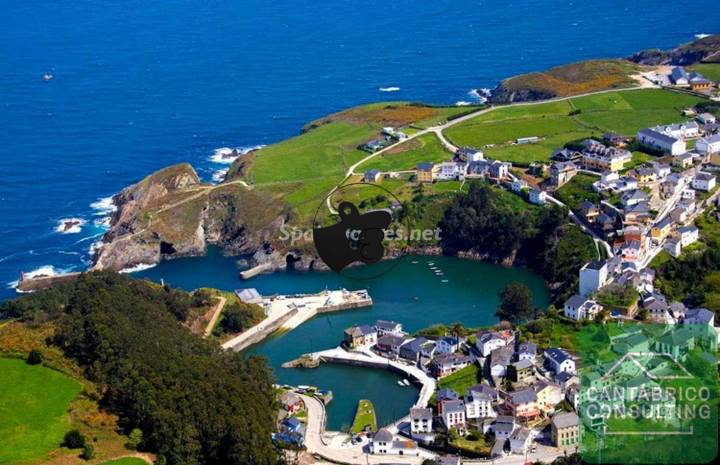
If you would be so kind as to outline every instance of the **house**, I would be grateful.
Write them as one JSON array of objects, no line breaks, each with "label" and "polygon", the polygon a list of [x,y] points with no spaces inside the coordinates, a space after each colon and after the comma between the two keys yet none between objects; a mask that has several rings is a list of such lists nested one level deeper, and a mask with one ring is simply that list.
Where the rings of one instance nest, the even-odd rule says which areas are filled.
[{"label": "house", "polygon": [[639,143],[655,150],[668,153],[672,155],[677,155],[687,152],[687,147],[686,142],[682,139],[677,138],[667,134],[649,128],[647,129],[643,129],[637,133],[637,139]]},{"label": "house", "polygon": [[681,256],[682,246],[681,242],[679,238],[671,238],[664,242],[663,247],[669,254],[675,258]]},{"label": "house", "polygon": [[446,336],[439,338],[436,342],[436,352],[442,354],[451,354],[456,352],[459,350],[461,342],[457,337],[453,336]]},{"label": "house", "polygon": [[500,393],[504,400],[504,408],[516,418],[522,421],[537,418],[541,413],[537,403],[537,396],[535,390],[532,388],[527,388],[522,390],[505,393]]},{"label": "house", "polygon": [[689,86],[689,81],[690,77],[686,70],[682,67],[676,66],[671,69],[670,80],[674,85],[679,86],[685,87]]},{"label": "house", "polygon": [[627,150],[616,147],[607,147],[603,144],[588,138],[584,143],[584,148],[582,152],[582,162],[587,169],[593,169],[601,172],[606,171],[618,171],[622,169],[626,163],[630,162],[632,158],[632,154]]},{"label": "house", "polygon": [[562,390],[559,385],[542,382],[538,382],[533,387],[536,394],[536,403],[538,408],[546,415],[554,411],[555,407],[563,400],[563,395]]},{"label": "house", "polygon": [[376,140],[371,140],[361,146],[360,149],[370,153],[373,153],[384,148],[388,144],[387,140],[383,139],[374,139]]},{"label": "house", "polygon": [[673,165],[679,168],[684,169],[689,168],[693,166],[694,158],[692,154],[687,152],[673,156],[672,161]]},{"label": "house", "polygon": [[668,216],[667,216],[661,220],[654,225],[651,229],[651,237],[654,242],[659,243],[663,241],[667,237],[670,232],[673,225],[672,219]]},{"label": "house", "polygon": [[630,240],[623,243],[620,248],[620,253],[623,259],[631,262],[635,261],[639,258],[641,250],[641,242],[637,240]]},{"label": "house", "polygon": [[598,217],[601,212],[599,206],[587,200],[584,200],[580,205],[580,212],[587,221],[591,223]]},{"label": "house", "polygon": [[[632,352],[649,352],[650,343],[649,339],[641,332],[637,332],[613,339],[612,344],[612,350],[616,353],[622,355]],[[667,305],[664,302],[656,307],[661,310],[663,306],[665,310],[657,311],[654,313],[656,321],[664,321],[663,317],[667,314]]]},{"label": "house", "polygon": [[572,162],[555,162],[551,167],[550,174],[551,172],[551,181],[554,186],[558,188],[565,184],[577,174],[577,166]]},{"label": "house", "polygon": [[702,154],[707,155],[711,155],[720,153],[720,134],[716,134],[708,136],[699,139],[696,142],[695,150]]},{"label": "house", "polygon": [[691,325],[705,325],[714,326],[714,313],[707,309],[703,308],[696,308],[687,310],[682,320],[684,324]]},{"label": "house", "polygon": [[681,199],[684,201],[690,201],[695,199],[696,195],[696,191],[691,189],[687,188],[689,189],[684,189],[681,194]]},{"label": "house", "polygon": [[465,406],[462,400],[445,400],[441,402],[442,404],[442,411],[441,415],[444,423],[447,429],[454,428],[459,431],[464,431],[466,422],[466,417]]},{"label": "house", "polygon": [[574,361],[564,349],[558,348],[549,348],[544,352],[545,362],[545,367],[553,371],[556,375],[562,372],[567,372],[572,374],[576,374],[576,366]]},{"label": "house", "polygon": [[578,163],[582,161],[582,153],[568,148],[563,148],[555,151],[551,157],[552,160],[563,162],[571,162]]},{"label": "house", "polygon": [[509,439],[510,443],[510,448],[513,453],[522,455],[526,454],[531,441],[532,441],[531,431],[527,428],[523,427],[518,427],[512,434]]},{"label": "house", "polygon": [[410,411],[410,418],[411,434],[413,437],[421,435],[426,435],[433,432],[433,413],[431,408],[412,408]]},{"label": "house", "polygon": [[498,179],[503,179],[508,176],[511,163],[498,161],[499,160],[493,160],[489,166],[489,173],[491,177]]},{"label": "house", "polygon": [[716,118],[713,114],[705,112],[700,114],[696,116],[696,120],[701,124],[705,125],[708,124],[712,124],[716,123]]},{"label": "house", "polygon": [[388,455],[397,455],[418,456],[419,452],[416,443],[411,440],[396,440],[392,432],[385,428],[381,428],[372,438],[371,450],[373,454]]},{"label": "house", "polygon": [[643,223],[647,222],[652,219],[652,215],[650,212],[649,202],[641,202],[632,206],[625,208],[624,212],[625,222],[628,223],[637,223],[641,222]]},{"label": "house", "polygon": [[476,347],[482,356],[486,357],[490,355],[492,351],[500,347],[506,346],[509,340],[497,331],[485,330],[477,333],[476,336]]},{"label": "house", "polygon": [[493,350],[490,355],[488,365],[490,369],[490,373],[492,377],[505,377],[507,366],[510,364],[514,354],[514,348],[510,345],[506,345]]},{"label": "house", "polygon": [[259,293],[255,288],[245,288],[243,289],[236,289],[234,292],[237,297],[243,302],[253,304],[257,304],[262,302],[262,297]]},{"label": "house", "polygon": [[291,415],[296,413],[303,407],[303,403],[300,396],[290,391],[286,391],[280,396],[280,401],[284,409]]},{"label": "house", "polygon": [[545,191],[535,189],[531,189],[529,193],[529,201],[534,204],[539,205],[543,205],[546,201],[547,195]]},{"label": "house", "polygon": [[528,341],[518,344],[517,354],[518,360],[527,360],[534,364],[536,359],[537,351],[537,346],[535,343]]},{"label": "house", "polygon": [[427,344],[432,342],[423,337],[419,337],[405,343],[400,347],[399,352],[399,356],[402,358],[416,363],[420,361],[423,353],[423,347]]},{"label": "house", "polygon": [[651,129],[655,131],[672,137],[678,139],[686,139],[698,137],[700,133],[700,128],[698,123],[694,121],[686,121],[688,122],[664,125],[660,125],[652,128]]},{"label": "house", "polygon": [[623,207],[627,207],[635,205],[642,202],[648,202],[649,200],[648,194],[641,190],[635,190],[627,192],[622,195],[620,200]]},{"label": "house", "polygon": [[520,179],[515,179],[511,184],[511,189],[513,192],[520,193],[525,189],[527,188],[527,183],[524,181]]},{"label": "house", "polygon": [[613,132],[608,132],[603,135],[603,141],[604,143],[618,147],[624,147],[629,143],[629,138]]},{"label": "house", "polygon": [[677,229],[677,230],[681,243],[682,247],[686,247],[699,240],[699,230],[696,226],[690,225],[688,226],[681,227]]},{"label": "house", "polygon": [[406,337],[393,334],[384,334],[378,338],[376,348],[380,351],[387,353],[391,353],[399,356],[401,346],[407,341]]},{"label": "house", "polygon": [[284,419],[280,426],[280,432],[272,434],[272,439],[275,441],[288,444],[292,444],[300,447],[304,444],[305,428],[305,424],[300,421],[295,417],[291,417]]},{"label": "house", "polygon": [[713,83],[701,74],[697,72],[693,71],[690,75],[689,83],[692,90],[698,92],[703,92],[708,90],[712,88]]},{"label": "house", "polygon": [[657,174],[654,169],[646,166],[642,166],[630,171],[629,175],[637,179],[640,184],[647,184],[652,182],[656,180]]},{"label": "house", "polygon": [[680,328],[671,330],[655,341],[655,345],[654,350],[658,352],[672,355],[675,359],[680,359],[695,347],[695,336],[686,328]]},{"label": "house", "polygon": [[508,415],[498,415],[491,429],[494,433],[497,439],[506,440],[510,437],[516,426],[515,417]]},{"label": "house", "polygon": [[468,366],[470,363],[470,359],[468,356],[451,353],[441,353],[433,358],[430,364],[430,370],[436,378],[441,378]]},{"label": "house", "polygon": [[431,183],[435,177],[433,175],[434,171],[434,164],[430,163],[419,163],[416,167],[417,182],[424,183]]},{"label": "house", "polygon": [[577,294],[575,294],[566,301],[564,307],[564,315],[569,318],[579,321],[585,319],[594,320],[598,313],[602,310],[602,306],[592,299],[588,299]]},{"label": "house", "polygon": [[485,395],[490,398],[492,403],[500,402],[500,397],[498,391],[489,385],[487,384],[476,384],[467,389],[466,398],[475,395]]},{"label": "house", "polygon": [[433,177],[434,180],[442,181],[457,180],[462,180],[465,178],[466,168],[467,165],[463,162],[445,161],[436,166],[435,173]]},{"label": "house", "polygon": [[468,419],[489,418],[497,415],[493,407],[496,396],[489,391],[495,391],[487,385],[490,390],[477,390],[469,389],[468,393],[465,399],[466,418]]},{"label": "house", "polygon": [[454,456],[445,456],[441,457],[438,457],[437,461],[437,465],[462,465],[462,463],[460,457]]},{"label": "house", "polygon": [[354,349],[371,347],[377,343],[377,331],[375,328],[368,325],[363,325],[359,326],[354,326],[345,330],[344,333],[344,341],[349,347]]},{"label": "house", "polygon": [[710,191],[715,188],[716,181],[716,177],[710,173],[704,172],[698,172],[692,181],[691,185],[693,189],[698,190],[706,191]]},{"label": "house", "polygon": [[366,183],[374,183],[378,182],[381,178],[381,173],[379,170],[375,169],[371,169],[364,173],[363,180]]},{"label": "house", "polygon": [[579,445],[579,420],[577,414],[573,412],[561,412],[553,416],[551,420],[551,428],[552,442],[555,447],[563,448],[570,447],[575,447]]},{"label": "house", "polygon": [[381,320],[377,320],[375,324],[376,329],[379,337],[389,334],[400,336],[404,336],[403,328],[402,324],[394,321]]},{"label": "house", "polygon": [[534,368],[532,363],[528,360],[520,360],[513,363],[508,366],[508,371],[510,374],[513,381],[525,384],[532,382],[535,378]]},{"label": "house", "polygon": [[607,263],[602,260],[593,260],[582,267],[579,273],[579,292],[581,296],[586,296],[606,285],[608,281],[608,270]]},{"label": "house", "polygon": [[455,154],[458,159],[467,163],[479,162],[484,160],[484,155],[482,151],[468,147],[464,147],[458,149]]}]

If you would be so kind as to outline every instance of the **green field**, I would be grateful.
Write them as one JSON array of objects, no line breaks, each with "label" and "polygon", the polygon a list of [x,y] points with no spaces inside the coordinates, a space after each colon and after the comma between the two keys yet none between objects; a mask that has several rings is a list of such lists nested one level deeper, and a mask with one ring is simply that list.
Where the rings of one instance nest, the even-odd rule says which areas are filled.
[{"label": "green field", "polygon": [[133,457],[124,458],[108,461],[99,465],[147,465],[147,462],[139,458]]},{"label": "green field", "polygon": [[438,381],[438,389],[451,389],[461,395],[465,395],[467,389],[479,383],[481,375],[479,368],[476,364],[472,364],[458,371],[443,378]]},{"label": "green field", "polygon": [[699,72],[709,79],[713,81],[720,82],[720,63],[708,63],[702,64],[695,64],[689,68],[693,70]]},{"label": "green field", "polygon": [[22,360],[0,358],[0,441],[0,463],[9,464],[41,458],[60,446],[64,435],[69,429],[68,407],[71,401],[77,397],[82,389],[81,384],[63,374],[41,366],[29,366]]},{"label": "green field", "polygon": [[368,430],[373,431],[377,431],[377,424],[375,410],[371,401],[364,399],[359,400],[351,431],[354,433],[359,433]]},{"label": "green field", "polygon": [[427,133],[413,139],[405,142],[397,147],[377,156],[358,166],[356,172],[365,172],[371,169],[377,169],[384,172],[393,171],[411,170],[415,168],[418,163],[427,162],[438,163],[452,158],[452,154],[446,149],[438,138],[434,133]]},{"label": "green field", "polygon": [[555,196],[573,210],[578,211],[581,204],[586,200],[590,201],[597,204],[601,199],[600,194],[596,193],[592,188],[592,184],[599,179],[599,177],[581,173],[575,176],[568,182],[556,191]]},{"label": "green field", "polygon": [[[447,129],[444,134],[456,145],[463,146],[483,147],[488,144],[496,145],[485,149],[487,156],[525,166],[533,161],[548,160],[554,149],[562,147],[566,143],[592,136],[599,136],[608,131],[612,131],[627,135],[633,135],[642,128],[663,123],[679,122],[687,119],[680,113],[683,108],[697,104],[704,99],[690,95],[654,89],[610,92],[552,102],[501,107]],[[513,141],[519,137],[541,136],[542,140],[534,144],[514,145]]]}]

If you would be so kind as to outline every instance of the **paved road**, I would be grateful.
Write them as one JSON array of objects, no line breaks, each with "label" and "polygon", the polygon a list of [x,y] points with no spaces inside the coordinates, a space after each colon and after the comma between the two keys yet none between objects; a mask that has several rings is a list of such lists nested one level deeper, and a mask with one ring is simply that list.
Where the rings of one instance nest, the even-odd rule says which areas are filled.
[{"label": "paved road", "polygon": [[547,194],[547,200],[557,205],[568,209],[570,219],[580,227],[582,231],[590,235],[597,246],[600,245],[604,247],[608,257],[613,257],[614,255],[612,248],[609,243],[608,243],[593,230],[586,225],[584,221],[579,217],[564,203],[551,195]]}]

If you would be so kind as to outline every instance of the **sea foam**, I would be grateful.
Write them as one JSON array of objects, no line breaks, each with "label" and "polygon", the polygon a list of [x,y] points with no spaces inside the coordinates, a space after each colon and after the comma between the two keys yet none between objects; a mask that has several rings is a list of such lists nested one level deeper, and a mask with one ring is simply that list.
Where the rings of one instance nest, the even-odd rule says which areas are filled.
[{"label": "sea foam", "polygon": [[79,218],[64,218],[59,220],[57,225],[55,231],[62,234],[77,234],[82,231],[82,227],[86,224],[86,220]]},{"label": "sea foam", "polygon": [[91,208],[96,211],[93,215],[100,216],[105,216],[109,215],[117,210],[116,206],[113,202],[113,197],[112,196],[108,197],[100,198],[94,202],[90,204]]},{"label": "sea foam", "polygon": [[215,149],[213,155],[209,159],[211,162],[221,164],[231,164],[239,157],[252,151],[261,149],[265,145],[254,145],[256,146],[237,147],[233,148],[223,147]]},{"label": "sea foam", "polygon": [[138,272],[152,268],[156,266],[156,264],[145,264],[141,263],[131,267],[125,268],[121,270],[120,269],[120,273],[133,273]]},{"label": "sea foam", "polygon": [[[44,265],[29,272],[24,273],[24,278],[34,278],[42,276],[57,276],[55,275],[66,273],[71,271],[71,268],[63,269],[58,269],[51,265]],[[16,280],[8,283],[8,287],[16,289],[17,292],[24,292],[16,288],[20,281]]]},{"label": "sea foam", "polygon": [[397,92],[401,90],[402,89],[400,87],[392,86],[389,87],[380,87],[378,90],[381,92]]}]

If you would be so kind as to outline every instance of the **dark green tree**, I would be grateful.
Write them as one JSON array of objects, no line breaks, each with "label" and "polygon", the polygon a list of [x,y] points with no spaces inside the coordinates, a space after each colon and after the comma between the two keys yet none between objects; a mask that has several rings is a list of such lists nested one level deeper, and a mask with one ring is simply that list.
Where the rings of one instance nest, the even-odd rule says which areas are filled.
[{"label": "dark green tree", "polygon": [[43,356],[41,351],[37,349],[32,349],[29,353],[26,362],[30,365],[38,365],[42,363],[43,361]]},{"label": "dark green tree", "polygon": [[500,299],[500,305],[495,314],[502,320],[506,320],[515,323],[527,320],[533,316],[533,312],[532,291],[525,285],[518,282],[513,282],[505,286],[505,287],[499,295]]},{"label": "dark green tree", "polygon": [[76,429],[68,431],[65,435],[62,445],[70,449],[76,449],[83,448],[86,443],[86,439],[84,435],[80,433],[80,431]]}]

